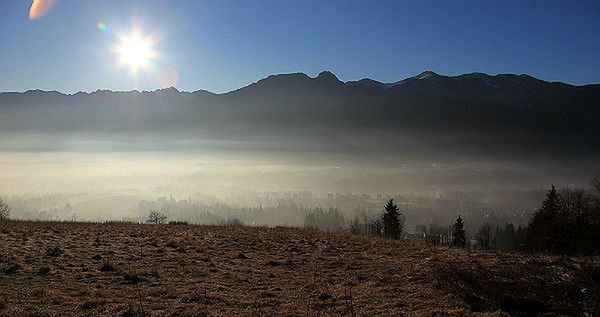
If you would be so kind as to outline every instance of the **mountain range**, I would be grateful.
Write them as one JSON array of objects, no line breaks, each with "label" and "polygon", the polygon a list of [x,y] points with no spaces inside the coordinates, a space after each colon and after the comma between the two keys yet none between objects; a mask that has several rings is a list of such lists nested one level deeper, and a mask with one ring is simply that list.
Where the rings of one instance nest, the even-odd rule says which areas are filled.
[{"label": "mountain range", "polygon": [[90,93],[65,94],[53,91],[0,92],[0,151],[73,150],[131,149],[158,150],[205,148],[240,148],[260,150],[410,153],[444,150],[450,153],[497,153],[501,155],[529,154],[571,156],[600,153],[600,85],[575,86],[558,82],[548,82],[526,75],[503,74],[492,76],[481,73],[473,73],[456,76],[443,76],[430,71],[393,83],[382,83],[371,79],[343,82],[327,70],[312,78],[302,73],[272,75],[240,89],[221,94],[206,91],[184,92],[171,88],[147,92],[117,92],[101,90]]}]

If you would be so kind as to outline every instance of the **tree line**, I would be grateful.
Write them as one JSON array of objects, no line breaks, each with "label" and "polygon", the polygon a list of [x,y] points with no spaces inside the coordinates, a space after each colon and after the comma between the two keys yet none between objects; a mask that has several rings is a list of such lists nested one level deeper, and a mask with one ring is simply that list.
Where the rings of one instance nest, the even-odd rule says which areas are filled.
[{"label": "tree line", "polygon": [[[452,226],[443,226],[433,222],[422,232],[424,241],[433,245],[443,245],[462,248],[469,246],[472,242],[476,248],[488,250],[518,250],[540,252],[568,255],[600,255],[600,176],[594,176],[591,181],[591,189],[564,189],[559,192],[553,184],[540,206],[534,213],[526,227],[507,222],[503,226],[484,223],[479,228],[473,239],[468,239],[463,218],[459,215]],[[404,239],[404,218],[392,198],[385,205],[380,218],[376,217],[369,217],[366,213],[358,214],[348,222],[348,230],[353,233],[374,236],[382,236],[393,239]]]},{"label": "tree line", "polygon": [[[523,250],[568,255],[600,255],[600,176],[596,176],[591,179],[591,189],[564,189],[560,191],[552,184],[540,207],[536,210],[526,227],[509,223],[493,226],[487,222],[481,225],[473,239],[468,239],[463,218],[459,215],[452,226],[442,226],[433,222],[422,232],[425,242],[434,245],[444,245],[456,247],[465,247],[474,241],[479,249],[494,250]],[[300,207],[305,213],[303,226],[324,231],[336,231],[347,230],[352,233],[373,236],[380,236],[392,239],[405,239],[405,219],[393,198],[385,204],[382,213],[378,216],[370,216],[365,213],[356,215],[347,222],[343,215],[336,209],[330,208],[326,213],[321,207],[309,208]],[[165,223],[167,216],[157,210],[150,210],[146,222],[156,224]],[[12,209],[0,196],[0,220],[8,220]],[[264,212],[263,207],[253,211],[259,213]],[[239,225],[244,223],[238,218]]]},{"label": "tree line", "polygon": [[394,199],[390,199],[386,204],[382,213],[379,217],[370,215],[364,212],[356,215],[348,221],[348,229],[351,233],[372,236],[381,236],[393,239],[399,239],[403,238],[405,229],[405,219],[396,203],[395,204]]},{"label": "tree line", "polygon": [[592,180],[592,189],[565,189],[559,192],[553,185],[538,210],[531,219],[526,240],[526,246],[529,250],[568,255],[600,255],[600,176],[595,176]]},{"label": "tree line", "polygon": [[[591,181],[591,189],[574,189],[566,188],[560,191],[552,184],[540,207],[535,211],[527,226],[516,226],[511,223],[505,223],[503,227],[497,224],[494,228],[490,223],[485,223],[480,226],[475,236],[471,241],[476,241],[478,248],[489,250],[518,250],[566,255],[600,255],[600,176],[594,176]],[[425,232],[426,242],[435,245],[445,245],[465,248],[467,239],[463,238],[463,222],[460,215],[453,226],[441,226],[436,223],[432,223]]]}]

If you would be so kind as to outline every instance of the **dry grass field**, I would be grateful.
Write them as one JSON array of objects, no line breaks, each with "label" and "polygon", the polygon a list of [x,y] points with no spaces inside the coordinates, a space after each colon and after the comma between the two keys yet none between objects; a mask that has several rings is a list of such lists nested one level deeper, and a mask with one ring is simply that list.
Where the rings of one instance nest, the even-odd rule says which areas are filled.
[{"label": "dry grass field", "polygon": [[0,316],[7,316],[353,316],[431,316],[436,315],[481,316],[528,315],[543,313],[574,315],[592,315],[600,313],[600,258],[573,258],[506,253],[479,252],[442,248],[432,248],[422,244],[382,240],[341,233],[323,233],[290,228],[267,228],[178,225],[162,225],[31,222],[0,222]]}]

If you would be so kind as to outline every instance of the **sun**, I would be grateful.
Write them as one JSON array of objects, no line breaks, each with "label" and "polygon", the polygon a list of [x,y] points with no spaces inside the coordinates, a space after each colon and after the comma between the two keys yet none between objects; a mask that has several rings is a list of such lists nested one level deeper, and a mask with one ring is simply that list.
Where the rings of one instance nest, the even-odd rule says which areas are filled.
[{"label": "sun", "polygon": [[151,60],[155,57],[155,53],[152,49],[152,44],[150,40],[144,38],[137,34],[125,37],[121,37],[119,45],[116,50],[120,58],[120,63],[123,65],[128,65],[132,71],[136,71],[140,68],[148,67]]}]

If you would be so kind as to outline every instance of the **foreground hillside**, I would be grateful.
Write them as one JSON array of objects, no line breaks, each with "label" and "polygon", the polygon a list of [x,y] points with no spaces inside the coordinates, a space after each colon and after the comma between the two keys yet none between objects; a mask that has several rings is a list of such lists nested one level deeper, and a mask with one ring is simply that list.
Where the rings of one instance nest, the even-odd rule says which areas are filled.
[{"label": "foreground hillside", "polygon": [[233,315],[248,316],[323,316],[474,315],[497,315],[551,312],[560,314],[589,315],[600,312],[600,258],[574,258],[479,252],[430,247],[421,244],[374,239],[339,233],[321,233],[288,228],[217,227],[213,226],[64,223],[0,222],[0,316],[61,316],[70,315],[135,316],[143,313],[148,316],[229,316]]}]

